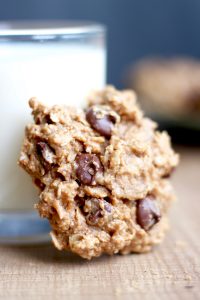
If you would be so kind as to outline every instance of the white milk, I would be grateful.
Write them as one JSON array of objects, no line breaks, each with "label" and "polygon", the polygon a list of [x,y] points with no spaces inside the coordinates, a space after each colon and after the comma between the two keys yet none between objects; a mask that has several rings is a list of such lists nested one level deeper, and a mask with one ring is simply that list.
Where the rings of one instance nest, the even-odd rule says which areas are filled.
[{"label": "white milk", "polygon": [[38,43],[29,43],[0,43],[0,139],[1,143],[0,152],[0,210],[21,210],[32,209],[38,198],[37,191],[33,186],[31,180],[27,174],[17,166],[17,162],[24,133],[24,128],[27,123],[32,122],[31,112],[28,106],[28,101],[30,97],[36,96],[43,102],[50,105],[57,104],[61,104],[83,106],[85,97],[92,88],[102,88],[105,83],[105,50],[100,46],[94,46],[83,44],[64,44],[63,42],[42,44]]}]

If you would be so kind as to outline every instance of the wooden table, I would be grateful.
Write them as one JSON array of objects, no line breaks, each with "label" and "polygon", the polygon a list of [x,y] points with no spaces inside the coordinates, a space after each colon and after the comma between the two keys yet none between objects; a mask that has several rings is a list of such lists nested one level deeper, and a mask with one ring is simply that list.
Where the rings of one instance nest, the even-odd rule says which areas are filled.
[{"label": "wooden table", "polygon": [[192,149],[186,148],[179,149],[182,155],[181,164],[173,178],[179,199],[172,209],[172,221],[171,230],[168,234],[164,243],[149,254],[121,256],[117,255],[112,257],[106,256],[90,261],[86,261],[72,254],[57,251],[50,245],[43,245],[31,247],[0,246],[0,299],[45,299],[89,300],[108,299],[142,299],[165,300],[182,299],[200,299],[200,149]]}]

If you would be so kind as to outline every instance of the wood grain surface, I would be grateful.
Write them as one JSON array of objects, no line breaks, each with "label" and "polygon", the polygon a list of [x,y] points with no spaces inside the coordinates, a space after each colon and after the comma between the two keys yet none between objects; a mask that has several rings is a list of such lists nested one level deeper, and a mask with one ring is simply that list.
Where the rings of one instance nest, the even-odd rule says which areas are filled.
[{"label": "wood grain surface", "polygon": [[111,299],[151,299],[155,300],[160,299],[182,299],[200,299],[200,149],[179,148],[181,155],[181,165],[173,176],[173,180],[179,199],[171,210],[171,229],[162,245],[156,248],[151,253],[139,255],[134,254],[125,256],[116,255],[112,257],[104,256],[90,261],[86,261],[72,254],[57,251],[50,245],[41,245],[28,247],[0,246],[0,299],[49,299],[86,300]]}]

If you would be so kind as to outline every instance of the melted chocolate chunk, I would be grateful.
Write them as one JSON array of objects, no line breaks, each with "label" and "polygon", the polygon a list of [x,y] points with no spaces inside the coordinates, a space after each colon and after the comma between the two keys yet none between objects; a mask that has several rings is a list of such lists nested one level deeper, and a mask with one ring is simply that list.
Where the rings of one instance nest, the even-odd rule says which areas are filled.
[{"label": "melted chocolate chunk", "polygon": [[42,191],[44,190],[45,186],[44,182],[43,184],[42,181],[39,179],[37,177],[34,181],[35,185]]},{"label": "melted chocolate chunk", "polygon": [[100,219],[103,215],[102,216],[102,211],[100,210],[97,211],[93,213],[89,213],[86,217],[86,220],[89,225],[94,225],[98,223],[99,217]]},{"label": "melted chocolate chunk", "polygon": [[101,116],[100,111],[97,111],[90,107],[86,113],[86,118],[92,127],[93,128],[101,135],[109,139],[111,136],[114,125],[116,121],[116,119],[112,116],[108,114],[106,116],[106,114]]},{"label": "melted chocolate chunk", "polygon": [[41,162],[45,169],[49,170],[51,166],[52,165],[54,164],[55,154],[53,149],[45,142],[38,142],[36,145],[36,150]]},{"label": "melted chocolate chunk", "polygon": [[90,185],[94,184],[94,182],[95,176],[97,172],[102,172],[103,168],[101,163],[97,155],[93,154],[88,154],[84,153],[86,154],[81,154],[77,155],[76,160],[77,165],[76,174],[81,183],[85,184],[86,185]]},{"label": "melted chocolate chunk", "polygon": [[137,201],[137,209],[136,216],[137,222],[143,229],[147,231],[151,229],[156,223],[160,221],[161,216],[160,211],[156,203],[155,198],[154,200],[151,196],[147,196],[146,198]]}]

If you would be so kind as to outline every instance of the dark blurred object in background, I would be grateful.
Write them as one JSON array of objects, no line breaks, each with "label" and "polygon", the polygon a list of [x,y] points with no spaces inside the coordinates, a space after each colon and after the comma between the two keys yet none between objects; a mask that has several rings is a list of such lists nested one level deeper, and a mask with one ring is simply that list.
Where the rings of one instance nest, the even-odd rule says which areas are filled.
[{"label": "dark blurred object in background", "polygon": [[127,75],[127,86],[135,90],[146,112],[150,114],[154,115],[158,118],[176,122],[182,122],[186,126],[195,127],[195,126],[200,129],[200,60],[194,59],[187,57],[182,57],[166,58],[158,57],[156,58],[148,58],[144,59],[130,67],[129,72]]},{"label": "dark blurred object in background", "polygon": [[166,128],[168,132],[171,137],[173,143],[181,145],[190,146],[200,147],[200,130],[196,130],[188,128],[185,128],[177,126],[169,126],[169,124],[160,124],[159,129],[162,130],[166,130]]},{"label": "dark blurred object in background", "polygon": [[185,142],[195,144],[200,144],[200,138],[196,138],[200,135],[200,60],[187,57],[177,57],[171,58],[156,57],[152,58],[146,58],[132,65],[127,72],[126,81],[126,86],[135,90],[138,96],[139,101],[146,114],[158,122],[163,129],[167,129],[170,131],[174,141],[181,143]]},{"label": "dark blurred object in background", "polygon": [[36,0],[23,0],[17,1],[13,0],[1,1],[0,20],[27,19],[88,19],[97,21],[106,24],[109,30],[108,49],[108,82],[112,83],[122,88],[122,75],[127,66],[131,63],[145,56],[158,55],[175,55],[177,54],[188,55],[200,58],[200,41],[199,37],[200,19],[200,0],[179,0],[167,1],[153,0],[149,1],[143,0],[138,1],[134,0],[119,1],[113,0],[50,0],[46,1]]}]

